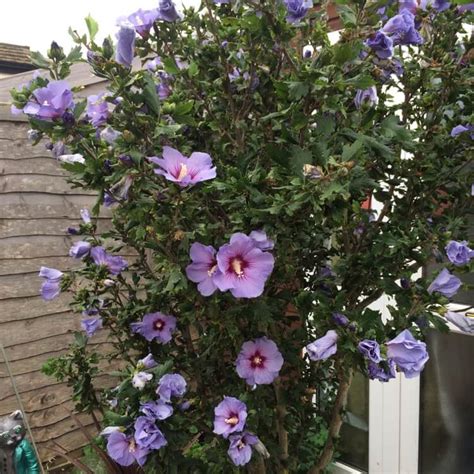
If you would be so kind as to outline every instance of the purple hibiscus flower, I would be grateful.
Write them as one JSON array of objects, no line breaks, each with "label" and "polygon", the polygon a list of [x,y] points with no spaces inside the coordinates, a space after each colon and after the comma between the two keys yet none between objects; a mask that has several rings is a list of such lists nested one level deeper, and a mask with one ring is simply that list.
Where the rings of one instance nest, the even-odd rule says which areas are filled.
[{"label": "purple hibiscus flower", "polygon": [[249,385],[271,384],[278,375],[283,363],[283,358],[277,346],[272,340],[263,337],[252,341],[248,341],[243,344],[236,361],[236,369],[239,377],[244,378]]},{"label": "purple hibiscus flower", "polygon": [[358,350],[365,358],[374,363],[378,363],[382,360],[380,354],[380,347],[377,341],[366,339],[358,343]]},{"label": "purple hibiscus flower", "polygon": [[222,291],[230,290],[234,297],[252,298],[260,296],[263,292],[265,283],[273,270],[274,264],[274,258],[270,253],[264,252],[257,247],[254,240],[242,233],[236,233],[231,236],[230,243],[222,246],[217,253],[217,261],[220,272],[214,276],[214,282],[218,288]]},{"label": "purple hibiscus flower", "polygon": [[109,255],[102,246],[98,246],[92,248],[90,252],[93,260],[96,265],[102,265],[108,268],[109,273],[113,275],[118,275],[128,267],[128,263],[122,256],[117,256]]},{"label": "purple hibiscus flower", "polygon": [[386,343],[387,349],[387,357],[393,360],[399,369],[404,373],[407,378],[412,378],[418,375],[423,370],[424,366],[428,360],[429,356],[426,350],[426,344],[415,339],[409,330],[405,329],[394,339]]},{"label": "purple hibiscus flower", "polygon": [[420,35],[415,26],[415,16],[410,11],[405,9],[398,14],[389,19],[383,27],[381,31],[391,37],[394,45],[417,45],[423,43],[423,39]]},{"label": "purple hibiscus flower", "polygon": [[120,180],[110,188],[109,192],[104,193],[104,204],[106,207],[110,207],[120,201],[126,201],[128,198],[129,189],[133,183],[133,176],[126,175]]},{"label": "purple hibiscus flower", "polygon": [[152,380],[153,376],[152,374],[145,372],[142,371],[135,373],[132,378],[132,386],[138,389],[139,390],[143,390],[148,382]]},{"label": "purple hibiscus flower", "polygon": [[470,259],[474,257],[474,250],[470,249],[466,241],[456,242],[458,241],[450,241],[445,248],[447,256],[451,263],[458,266],[467,265],[470,261]]},{"label": "purple hibiscus flower", "polygon": [[23,109],[24,113],[35,117],[41,120],[49,120],[62,117],[62,116],[66,111],[74,106],[73,98],[73,94],[68,83],[65,81],[51,81],[44,87],[36,89],[33,93],[34,100],[30,100]]},{"label": "purple hibiscus flower", "polygon": [[309,358],[313,361],[325,360],[333,355],[337,352],[337,342],[338,336],[336,331],[332,330],[328,330],[325,335],[306,346]]},{"label": "purple hibiscus flower", "polygon": [[163,344],[169,343],[172,338],[172,334],[176,328],[176,318],[170,315],[166,315],[159,312],[145,314],[142,321],[130,324],[132,332],[139,334],[145,338],[149,342],[156,340]]},{"label": "purple hibiscus flower", "polygon": [[185,157],[177,150],[168,146],[163,146],[163,158],[154,157],[150,157],[149,160],[160,167],[160,169],[154,169],[155,173],[163,176],[170,181],[178,183],[182,187],[198,183],[199,182],[215,178],[216,176],[216,168],[212,166],[212,160],[209,154],[198,152],[193,152],[189,158]]},{"label": "purple hibiscus flower", "polygon": [[223,401],[217,405],[214,411],[215,415],[214,424],[214,433],[221,435],[226,438],[233,433],[243,431],[247,417],[247,409],[246,404],[233,397],[229,397],[225,396]]},{"label": "purple hibiscus flower", "polygon": [[369,360],[368,367],[368,375],[370,379],[374,380],[378,380],[382,382],[387,382],[391,379],[396,378],[396,368],[395,363],[391,358],[386,361],[380,361],[383,363],[375,363]]},{"label": "purple hibiscus flower", "polygon": [[121,132],[115,131],[112,127],[108,126],[107,126],[100,133],[100,138],[105,141],[110,145],[114,145],[116,140],[121,136]]},{"label": "purple hibiscus flower", "polygon": [[160,0],[158,8],[158,19],[163,20],[169,22],[173,22],[181,19],[181,16],[172,0]]},{"label": "purple hibiscus flower", "polygon": [[447,320],[456,326],[462,331],[469,334],[474,334],[474,318],[469,316],[465,316],[465,315],[461,313],[453,312],[448,311],[445,316]]},{"label": "purple hibiscus flower", "polygon": [[450,8],[450,2],[445,0],[421,0],[420,3],[420,7],[422,10],[426,10],[429,6],[430,7],[439,13],[446,10]]},{"label": "purple hibiscus flower", "polygon": [[393,56],[394,51],[393,46],[393,42],[391,38],[381,31],[377,31],[375,34],[368,38],[365,44],[373,50],[377,57],[381,59],[387,59]]},{"label": "purple hibiscus flower", "polygon": [[212,246],[207,246],[196,242],[191,246],[190,255],[192,263],[186,267],[186,274],[189,280],[195,283],[198,283],[198,290],[202,296],[210,296],[216,291],[217,287],[214,282],[214,276],[219,272],[217,264],[216,251]]},{"label": "purple hibiscus flower", "polygon": [[84,224],[90,224],[91,222],[91,218],[88,209],[85,208],[80,210],[81,219],[83,220]]},{"label": "purple hibiscus flower", "polygon": [[152,354],[148,354],[145,358],[138,360],[137,364],[137,368],[141,369],[139,368],[149,369],[157,366],[157,362],[154,359]]},{"label": "purple hibiscus flower", "polygon": [[132,25],[122,25],[119,30],[116,36],[118,41],[116,49],[116,56],[115,58],[118,63],[126,67],[131,67],[132,62],[134,57],[135,47],[135,30]]},{"label": "purple hibiscus flower", "polygon": [[135,12],[129,15],[125,20],[132,25],[137,33],[143,37],[147,37],[154,23],[158,17],[158,10],[155,9],[151,10],[144,10],[140,9]]},{"label": "purple hibiscus flower", "polygon": [[332,316],[331,316],[334,323],[335,324],[338,326],[344,327],[348,325],[349,324],[349,320],[344,314],[335,312],[336,313],[332,313]]},{"label": "purple hibiscus flower", "polygon": [[40,292],[43,299],[47,301],[52,300],[60,294],[60,287],[62,278],[64,274],[59,270],[46,267],[41,267],[40,269],[39,276],[45,279],[42,284]]},{"label": "purple hibiscus flower", "polygon": [[104,124],[107,120],[110,114],[109,109],[108,102],[106,102],[104,98],[108,96],[104,93],[100,93],[102,94],[87,96],[87,103],[86,114],[91,124],[96,128]]},{"label": "purple hibiscus flower", "polygon": [[78,241],[73,244],[69,251],[69,255],[74,258],[78,258],[76,259],[82,258],[89,254],[89,253],[91,249],[91,244],[88,242],[82,241]]},{"label": "purple hibiscus flower", "polygon": [[262,230],[255,230],[257,231],[252,231],[249,235],[250,238],[254,240],[255,244],[260,250],[265,251],[272,250],[274,247],[274,241],[268,238],[266,232]]},{"label": "purple hibiscus flower", "polygon": [[159,68],[163,66],[163,62],[162,62],[160,57],[158,56],[154,57],[156,58],[147,61],[144,66],[148,71],[153,72],[157,71]]},{"label": "purple hibiscus flower", "polygon": [[418,7],[418,0],[399,0],[399,13],[403,10],[407,10],[414,14],[415,14]]},{"label": "purple hibiscus flower", "polygon": [[461,280],[457,277],[453,275],[445,268],[444,268],[433,281],[429,286],[427,290],[431,295],[434,291],[440,293],[448,298],[453,297],[458,291],[462,284]]},{"label": "purple hibiscus flower", "polygon": [[170,403],[172,397],[182,397],[186,392],[187,388],[187,384],[185,379],[179,374],[166,374],[160,378],[158,387],[156,392],[160,398],[161,401]]},{"label": "purple hibiscus flower", "polygon": [[309,9],[313,7],[313,0],[284,0],[284,3],[287,9],[287,14],[286,18],[289,23],[299,23],[306,15]]},{"label": "purple hibiscus flower", "polygon": [[364,90],[358,89],[354,101],[356,108],[359,109],[365,104],[370,107],[375,106],[378,102],[378,98],[376,86],[372,86]]},{"label": "purple hibiscus flower", "polygon": [[169,404],[161,400],[155,401],[151,401],[140,404],[140,410],[146,417],[153,418],[157,420],[164,420],[170,417],[173,413],[173,407]]},{"label": "purple hibiscus flower", "polygon": [[86,332],[87,337],[92,337],[95,333],[98,330],[103,327],[103,322],[101,317],[94,317],[90,318],[82,319],[81,324],[82,329]]},{"label": "purple hibiscus flower", "polygon": [[470,132],[471,134],[471,138],[474,138],[474,126],[472,125],[457,125],[451,130],[450,134],[453,138],[461,134],[461,133]]},{"label": "purple hibiscus flower", "polygon": [[228,454],[234,465],[238,466],[242,466],[248,463],[252,456],[252,446],[257,444],[259,441],[258,437],[248,432],[238,434],[230,435],[229,438],[230,443],[228,451]]},{"label": "purple hibiscus flower", "polygon": [[135,431],[134,438],[139,447],[152,450],[158,450],[167,444],[167,441],[161,431],[156,425],[154,420],[145,416],[139,416],[136,420],[134,426]]},{"label": "purple hibiscus flower", "polygon": [[115,431],[109,434],[107,445],[107,451],[110,457],[122,466],[129,466],[136,462],[141,466],[145,464],[147,456],[150,453],[148,449],[138,446],[135,440],[132,436],[128,436],[124,433],[120,431]]}]

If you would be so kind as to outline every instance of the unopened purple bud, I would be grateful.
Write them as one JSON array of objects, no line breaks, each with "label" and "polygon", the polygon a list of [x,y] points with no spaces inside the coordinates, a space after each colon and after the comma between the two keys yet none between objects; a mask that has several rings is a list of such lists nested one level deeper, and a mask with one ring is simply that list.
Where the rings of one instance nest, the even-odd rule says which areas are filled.
[{"label": "unopened purple bud", "polygon": [[133,166],[134,163],[133,160],[130,155],[123,154],[118,157],[118,158],[125,166],[129,167]]},{"label": "unopened purple bud", "polygon": [[71,112],[67,111],[62,115],[63,124],[69,127],[74,125],[75,123],[75,118],[73,114]]},{"label": "unopened purple bud", "polygon": [[185,401],[181,403],[178,406],[181,412],[182,411],[186,411],[191,407],[191,403],[189,401]]},{"label": "unopened purple bud", "polygon": [[77,229],[73,227],[68,227],[66,231],[69,235],[78,235],[79,233],[78,229]]},{"label": "unopened purple bud", "polygon": [[357,324],[354,322],[352,322],[347,326],[350,331],[352,332],[356,332],[357,328]]},{"label": "unopened purple bud", "polygon": [[225,40],[221,42],[221,46],[222,48],[226,48],[228,46],[228,42],[229,41]]},{"label": "unopened purple bud", "polygon": [[402,277],[400,280],[400,284],[403,289],[409,289],[411,285],[410,280],[408,278]]},{"label": "unopened purple bud", "polygon": [[45,148],[50,151],[52,151],[52,150],[54,146],[52,142],[49,142],[45,144]]},{"label": "unopened purple bud", "polygon": [[105,159],[107,160],[104,160],[104,166],[103,164],[104,170],[107,174],[111,174],[112,172],[112,164],[110,160],[109,159]]},{"label": "unopened purple bud", "polygon": [[349,324],[349,320],[344,314],[335,312],[335,313],[332,314],[332,319],[335,324],[343,327],[348,325]]},{"label": "unopened purple bud", "polygon": [[27,137],[29,141],[33,141],[37,140],[40,136],[39,132],[35,130],[31,129],[27,131]]}]

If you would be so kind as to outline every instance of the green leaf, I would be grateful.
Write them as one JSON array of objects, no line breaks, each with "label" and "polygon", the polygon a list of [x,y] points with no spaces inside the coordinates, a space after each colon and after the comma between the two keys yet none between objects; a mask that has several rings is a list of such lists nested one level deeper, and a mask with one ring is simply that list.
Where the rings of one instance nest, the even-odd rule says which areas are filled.
[{"label": "green leaf", "polygon": [[175,60],[171,57],[167,57],[167,58],[162,59],[163,64],[166,72],[167,72],[173,75],[177,74],[181,71],[180,70],[176,64]]},{"label": "green leaf", "polygon": [[86,99],[79,101],[75,106],[73,113],[76,120],[79,119],[79,118],[84,111],[86,107],[87,103]]},{"label": "green leaf", "polygon": [[66,58],[67,63],[68,62],[73,63],[80,61],[82,58],[82,49],[80,45],[71,49],[71,50]]},{"label": "green leaf", "polygon": [[342,159],[344,161],[349,161],[357,152],[363,148],[364,144],[362,140],[361,139],[357,139],[356,141],[349,145],[345,145],[343,148]]},{"label": "green leaf", "polygon": [[187,70],[189,76],[192,77],[196,76],[197,75],[199,71],[197,63],[193,62],[192,61]]},{"label": "green leaf", "polygon": [[356,13],[355,12],[352,8],[347,5],[338,5],[337,9],[340,17],[344,25],[345,26],[356,25],[357,21]]},{"label": "green leaf", "polygon": [[300,176],[303,176],[303,168],[305,164],[312,164],[313,160],[311,151],[302,149],[301,147],[294,145],[291,148],[290,166],[294,173]]},{"label": "green leaf", "polygon": [[90,14],[85,18],[86,25],[89,32],[90,40],[93,41],[98,31],[99,27],[97,22],[92,18]]},{"label": "green leaf", "polygon": [[358,56],[363,47],[362,42],[359,41],[354,43],[343,43],[339,44],[334,47],[334,58],[337,63],[341,65],[349,61],[355,60]]},{"label": "green leaf", "polygon": [[291,82],[288,84],[289,88],[289,98],[293,100],[299,100],[309,92],[309,84],[301,82]]},{"label": "green leaf", "polygon": [[160,103],[158,95],[156,89],[156,85],[153,79],[149,73],[144,74],[145,87],[143,89],[143,93],[144,101],[151,111],[157,116],[159,115],[160,111]]},{"label": "green leaf", "polygon": [[39,52],[37,51],[32,51],[31,53],[30,51],[30,56],[32,63],[40,68],[47,69],[51,66],[51,62],[44,56]]}]

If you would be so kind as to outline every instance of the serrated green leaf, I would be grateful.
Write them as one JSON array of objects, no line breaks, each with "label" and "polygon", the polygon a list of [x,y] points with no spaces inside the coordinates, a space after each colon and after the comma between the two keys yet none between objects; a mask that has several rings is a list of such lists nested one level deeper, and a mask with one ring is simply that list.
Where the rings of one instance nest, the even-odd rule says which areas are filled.
[{"label": "serrated green leaf", "polygon": [[94,41],[94,39],[98,31],[99,27],[97,22],[92,18],[90,14],[85,18],[85,20],[91,41]]},{"label": "serrated green leaf", "polygon": [[160,110],[160,103],[158,95],[156,89],[156,85],[153,79],[149,73],[144,74],[145,87],[143,89],[143,93],[144,101],[150,110],[157,116],[159,116]]},{"label": "serrated green leaf", "polygon": [[67,62],[74,63],[80,61],[82,58],[82,49],[80,45],[71,49],[71,50],[67,56],[66,59]]},{"label": "serrated green leaf", "polygon": [[32,63],[40,68],[47,69],[51,66],[51,62],[44,56],[39,52],[37,51],[32,51],[31,53],[30,51],[30,56]]}]

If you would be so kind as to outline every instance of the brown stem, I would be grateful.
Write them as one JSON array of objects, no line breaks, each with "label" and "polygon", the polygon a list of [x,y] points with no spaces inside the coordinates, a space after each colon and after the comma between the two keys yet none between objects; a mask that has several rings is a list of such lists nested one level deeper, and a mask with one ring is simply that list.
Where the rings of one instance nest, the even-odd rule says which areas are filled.
[{"label": "brown stem", "polygon": [[289,456],[288,451],[288,433],[284,427],[285,416],[287,412],[283,397],[282,391],[281,380],[277,379],[274,384],[277,405],[276,408],[276,422],[279,442],[280,452],[279,458],[280,462],[279,474],[288,474],[287,461]]},{"label": "brown stem", "polygon": [[331,420],[329,427],[328,437],[322,453],[315,465],[308,471],[308,474],[321,474],[333,458],[335,445],[335,441],[337,440],[343,421],[342,414],[347,401],[348,392],[352,382],[353,372],[352,368],[347,375],[341,366],[339,373],[339,386],[335,402],[333,408]]}]

